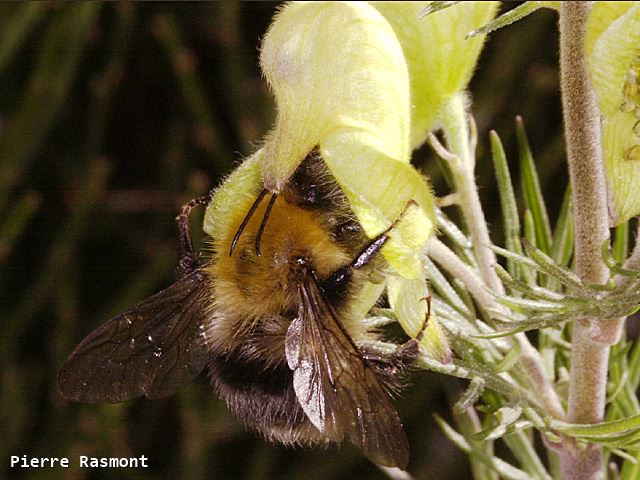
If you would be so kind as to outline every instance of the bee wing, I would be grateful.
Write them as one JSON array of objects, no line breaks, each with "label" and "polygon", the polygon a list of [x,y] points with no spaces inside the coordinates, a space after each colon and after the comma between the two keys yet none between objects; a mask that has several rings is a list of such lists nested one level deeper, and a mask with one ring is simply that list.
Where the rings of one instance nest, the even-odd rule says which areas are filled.
[{"label": "bee wing", "polygon": [[103,402],[114,403],[144,395],[150,398],[160,398],[174,393],[177,388],[197,376],[205,367],[207,356],[201,329],[204,318],[207,285],[204,272],[196,270],[172,285],[97,328],[82,341],[65,362],[60,372],[58,381],[60,390],[65,397],[73,401],[94,403]]},{"label": "bee wing", "polygon": [[367,457],[379,465],[404,467],[408,464],[409,445],[397,413],[391,404],[389,396],[326,300],[315,279],[310,273],[299,286],[302,299],[298,315],[289,326],[285,342],[286,355],[289,366],[293,371],[293,381],[297,399],[310,421],[330,440],[340,442],[347,433],[352,442],[361,448]]}]

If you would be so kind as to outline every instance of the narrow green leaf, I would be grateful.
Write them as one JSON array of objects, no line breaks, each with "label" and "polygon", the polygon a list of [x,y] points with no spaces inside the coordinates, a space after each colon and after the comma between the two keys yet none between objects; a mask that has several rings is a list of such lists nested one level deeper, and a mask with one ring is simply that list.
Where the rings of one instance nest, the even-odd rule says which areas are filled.
[{"label": "narrow green leaf", "polygon": [[608,436],[593,435],[595,436],[587,435],[583,435],[576,437],[577,439],[585,442],[598,443],[598,444],[612,448],[640,449],[640,430],[635,429]]},{"label": "narrow green leaf", "polygon": [[[490,440],[499,438],[506,433],[506,427],[517,421],[522,416],[522,408],[505,406],[506,407],[500,407],[497,411],[493,413],[493,419],[489,419],[490,425],[488,429],[475,433],[473,438],[477,440]],[[530,426],[531,426],[531,422],[525,422]]]},{"label": "narrow green leaf", "polygon": [[640,460],[640,451],[634,452],[635,462],[627,461],[623,462],[620,474],[620,480],[637,480],[640,476],[640,462],[637,460]]},{"label": "narrow green leaf", "polygon": [[493,369],[498,373],[509,371],[520,359],[521,355],[521,347],[519,343],[514,343],[514,347],[510,349],[500,363],[497,364]]},{"label": "narrow green leaf", "polygon": [[474,301],[465,284],[461,280],[457,278],[453,278],[452,285],[455,290],[460,298],[462,299],[470,313],[470,318],[476,318],[477,314]]},{"label": "narrow green leaf", "polygon": [[615,233],[612,253],[615,260],[620,264],[624,263],[627,258],[629,250],[629,222],[625,222],[615,227]]},{"label": "narrow green leaf", "polygon": [[429,282],[436,292],[462,315],[466,317],[470,317],[471,313],[463,299],[457,294],[455,289],[451,285],[435,264],[426,256],[423,263],[426,275]]},{"label": "narrow green leaf", "polygon": [[[512,181],[507,162],[503,146],[499,137],[495,131],[491,131],[490,134],[492,155],[500,199],[504,229],[505,245],[508,250],[519,254],[523,253],[520,241],[521,234],[520,223]],[[507,259],[507,270],[516,278],[522,278],[528,283],[533,283],[533,279],[528,269],[520,267],[511,259]]]},{"label": "narrow green leaf", "polygon": [[13,247],[38,208],[41,200],[40,196],[35,192],[28,192],[10,209],[6,217],[0,227],[0,261],[4,260],[10,253]]},{"label": "narrow green leaf", "polygon": [[552,258],[541,250],[532,245],[527,242],[523,242],[523,246],[527,255],[534,261],[541,271],[549,275],[559,281],[568,288],[573,290],[580,295],[589,298],[596,298],[597,296],[590,288],[584,285],[579,277],[572,271],[555,263]]},{"label": "narrow green leaf", "polygon": [[547,328],[557,326],[564,322],[571,320],[568,314],[557,314],[555,315],[550,315],[545,317],[537,316],[532,319],[520,321],[514,321],[506,322],[496,319],[496,323],[501,323],[503,330],[492,333],[475,335],[475,337],[485,339],[494,339],[511,336],[517,333]]},{"label": "narrow green leaf", "polygon": [[529,421],[525,420],[519,420],[505,424],[500,424],[482,431],[474,436],[475,439],[484,441],[504,438],[517,432],[521,432],[524,430],[532,428],[533,424]]},{"label": "narrow green leaf", "polygon": [[631,270],[623,268],[619,262],[615,259],[612,253],[610,246],[610,240],[608,239],[603,242],[601,249],[603,260],[605,264],[612,272],[626,277],[633,278],[640,278],[640,271]]},{"label": "narrow green leaf", "polygon": [[[628,380],[628,370],[622,370],[621,374],[615,375],[615,379],[614,381],[613,366],[610,370],[611,383],[610,381],[609,387],[614,387],[613,391],[608,394],[607,403],[612,403],[618,400],[622,392],[624,392],[625,386]],[[616,360],[611,359],[610,364]]]},{"label": "narrow green leaf", "polygon": [[504,436],[503,440],[525,471],[530,474],[533,478],[543,480],[552,480],[552,478],[546,470],[536,451],[531,439],[533,437],[527,436],[526,432],[520,430],[508,435]]},{"label": "narrow green leaf", "polygon": [[637,390],[640,385],[640,341],[636,341],[633,346],[629,357],[628,358],[629,382],[633,390]]},{"label": "narrow green leaf", "polygon": [[509,25],[527,16],[538,9],[551,6],[553,2],[543,1],[527,1],[513,9],[510,10],[496,18],[482,27],[467,34],[467,37],[471,37],[492,32],[496,30]]},{"label": "narrow green leaf", "polygon": [[524,405],[533,406],[537,406],[532,404],[533,399],[529,393],[519,385],[505,379],[505,377],[494,373],[487,369],[479,366],[471,366],[463,362],[459,359],[455,358],[448,364],[443,364],[425,355],[421,355],[418,360],[418,367],[460,378],[470,379],[481,377],[485,381],[486,387],[505,396],[507,398],[515,402],[523,402]]},{"label": "narrow green leaf", "polygon": [[480,376],[472,379],[467,388],[463,394],[453,407],[453,413],[456,415],[460,415],[468,408],[472,407],[482,394],[485,387],[485,382]]},{"label": "narrow green leaf", "polygon": [[529,243],[533,245],[537,245],[536,231],[535,222],[532,214],[530,209],[526,209],[524,213],[524,237]]},{"label": "narrow green leaf", "polygon": [[612,448],[610,452],[634,464],[638,462],[636,458],[623,450],[615,448]]},{"label": "narrow green leaf", "polygon": [[569,435],[579,437],[603,438],[610,436],[631,432],[640,431],[640,414],[636,416],[615,421],[609,422],[605,422],[594,424],[573,424],[553,419],[549,420],[549,427],[553,429]]},{"label": "narrow green leaf", "polygon": [[49,7],[45,2],[24,2],[18,11],[13,14],[10,21],[6,22],[6,27],[2,32],[0,38],[0,74],[4,71],[7,66],[16,55],[31,32],[45,15]]},{"label": "narrow green leaf", "polygon": [[555,262],[562,266],[568,266],[573,253],[573,238],[574,234],[573,225],[573,220],[571,212],[571,188],[570,185],[566,188],[560,213],[554,230],[551,257]]},{"label": "narrow green leaf", "polygon": [[441,209],[436,208],[436,226],[437,230],[445,235],[452,243],[453,249],[461,259],[474,268],[477,268],[477,262],[474,255],[471,241],[459,228],[455,223],[451,221]]},{"label": "narrow green leaf", "polygon": [[551,252],[552,236],[547,212],[542,193],[537,172],[526,134],[525,128],[521,117],[516,117],[516,130],[518,142],[523,193],[526,207],[531,213],[535,230],[536,246],[544,252],[548,254]]},{"label": "narrow green leaf", "polygon": [[517,254],[510,251],[494,245],[489,245],[489,248],[497,254],[507,259],[511,259],[521,264],[535,269],[539,268],[537,264],[532,260],[522,255]]},{"label": "narrow green leaf", "polygon": [[498,302],[509,307],[515,311],[524,311],[531,310],[537,312],[548,312],[553,313],[564,312],[568,310],[568,307],[564,304],[552,301],[536,300],[518,297],[513,297],[505,295],[495,295]]},{"label": "narrow green leaf", "polygon": [[471,451],[471,447],[465,438],[437,414],[434,414],[434,418],[436,422],[446,436],[459,448],[466,453],[468,453]]},{"label": "narrow green leaf", "polygon": [[71,87],[76,79],[76,73],[86,48],[94,22],[103,4],[98,2],[79,2],[63,4],[48,28],[32,75],[18,110],[7,124],[7,128],[0,137],[0,207],[4,205],[11,189],[23,170],[28,167],[52,127],[66,100]]},{"label": "narrow green leaf", "polygon": [[[451,323],[455,324],[455,328],[454,333],[459,334],[471,334],[476,333],[479,331],[475,326],[475,322],[470,322],[470,319],[464,317],[447,302],[443,300],[438,296],[434,294],[432,297],[432,309],[438,318],[444,317]],[[451,325],[447,324],[446,327],[451,330]]]},{"label": "narrow green leaf", "polygon": [[450,7],[461,2],[459,1],[432,1],[419,13],[418,18],[420,20],[431,14]]},{"label": "narrow green leaf", "polygon": [[523,410],[523,415],[532,422],[535,427],[539,430],[546,430],[547,426],[544,420],[538,413],[535,409],[526,406]]},{"label": "narrow green leaf", "polygon": [[566,297],[552,290],[540,287],[532,286],[514,278],[500,265],[496,264],[493,268],[504,285],[513,291],[519,292],[530,298],[542,300],[557,301],[563,301]]},{"label": "narrow green leaf", "polygon": [[494,131],[490,131],[490,137],[492,156],[501,205],[502,216],[504,223],[504,228],[505,244],[506,248],[517,253],[522,253],[520,242],[520,223],[514,191],[504,149],[498,134]]},{"label": "narrow green leaf", "polygon": [[436,421],[446,436],[459,448],[466,453],[470,455],[472,459],[476,459],[480,462],[500,475],[504,478],[510,480],[530,480],[530,476],[523,471],[496,457],[489,456],[481,450],[472,446],[466,439],[439,416],[434,415]]}]

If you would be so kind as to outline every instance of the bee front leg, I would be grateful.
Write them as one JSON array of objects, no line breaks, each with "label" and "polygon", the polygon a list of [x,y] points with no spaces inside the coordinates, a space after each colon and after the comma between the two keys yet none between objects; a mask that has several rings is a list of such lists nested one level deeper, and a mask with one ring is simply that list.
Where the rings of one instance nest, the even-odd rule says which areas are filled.
[{"label": "bee front leg", "polygon": [[199,265],[198,255],[195,253],[192,241],[189,220],[189,216],[192,209],[199,205],[207,205],[211,200],[211,194],[196,198],[181,207],[181,212],[175,219],[178,225],[181,251],[181,257],[179,263],[179,268],[182,275],[185,276],[195,270]]},{"label": "bee front leg", "polygon": [[339,291],[344,290],[351,278],[354,271],[362,268],[369,264],[378,254],[389,239],[389,233],[402,219],[411,206],[418,206],[414,200],[410,200],[396,220],[385,230],[380,234],[369,241],[355,258],[348,264],[334,272],[328,279],[324,281],[322,286],[325,291]]}]

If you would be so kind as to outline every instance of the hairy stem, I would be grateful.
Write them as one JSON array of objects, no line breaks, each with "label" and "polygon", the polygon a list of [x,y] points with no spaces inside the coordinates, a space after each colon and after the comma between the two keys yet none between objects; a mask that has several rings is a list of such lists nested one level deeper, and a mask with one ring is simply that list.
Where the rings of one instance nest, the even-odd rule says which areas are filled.
[{"label": "hairy stem", "polygon": [[[461,281],[481,307],[486,310],[498,310],[503,308],[495,299],[484,284],[483,279],[479,278],[475,270],[464,262],[450,249],[437,238],[432,238],[428,247],[428,255],[446,271],[453,276]],[[513,336],[521,349],[521,361],[528,374],[529,380],[534,387],[542,405],[549,414],[555,418],[563,419],[565,415],[560,400],[551,383],[547,377],[542,366],[542,361],[538,351],[531,345],[524,333],[519,333]]]},{"label": "hairy stem", "polygon": [[[561,85],[570,180],[572,185],[576,272],[585,283],[605,283],[608,277],[608,271],[602,260],[600,249],[602,244],[609,237],[604,173],[602,157],[599,113],[596,98],[590,81],[584,50],[584,43],[587,21],[591,8],[591,2],[562,2],[560,10],[560,47]],[[568,409],[568,421],[575,423],[594,423],[602,421],[604,412],[609,351],[609,345],[592,339],[592,322],[601,328],[595,329],[599,334],[606,325],[598,325],[598,319],[585,319],[575,323],[573,327],[572,352]],[[568,445],[561,458],[565,479],[595,479],[603,477],[602,451],[600,447],[592,444],[584,448],[577,448],[573,445]]]},{"label": "hairy stem", "polygon": [[[482,208],[474,175],[475,163],[475,142],[471,139],[464,95],[460,93],[453,97],[445,108],[442,115],[443,129],[450,152],[443,152],[451,167],[457,196],[470,236],[482,279],[483,286],[479,288],[474,287],[476,275],[455,276],[465,283],[480,304],[486,303],[486,294],[489,293],[491,308],[501,308],[486,289],[484,284],[492,291],[500,294],[504,293],[504,288],[494,269],[496,258],[489,246],[491,242],[487,224]],[[528,375],[528,379],[539,394],[540,398],[548,413],[557,419],[563,419],[565,415],[559,398],[545,371],[539,352],[533,347],[524,333],[517,333],[514,338],[521,348],[522,364]],[[453,254],[454,259],[448,255],[436,243],[435,247],[441,254],[435,253],[434,260],[438,261],[446,257],[448,266],[467,267]],[[443,150],[434,135],[430,135],[431,143],[437,151]],[[441,263],[444,268],[449,268]]]},{"label": "hairy stem", "polygon": [[485,283],[495,292],[504,293],[503,286],[494,270],[496,259],[495,254],[488,246],[491,242],[487,225],[481,204],[474,176],[475,162],[475,152],[471,149],[469,126],[463,94],[460,93],[453,97],[443,111],[443,128],[449,149],[454,156],[449,160],[459,201],[459,206],[461,210],[471,238],[475,257],[477,259],[481,275]]}]

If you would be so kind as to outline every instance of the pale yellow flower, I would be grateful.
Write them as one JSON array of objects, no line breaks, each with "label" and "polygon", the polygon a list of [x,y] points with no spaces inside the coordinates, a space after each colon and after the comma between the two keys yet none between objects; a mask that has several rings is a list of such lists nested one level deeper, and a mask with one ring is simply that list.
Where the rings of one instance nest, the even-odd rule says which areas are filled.
[{"label": "pale yellow flower", "polygon": [[472,76],[486,36],[480,35],[465,39],[467,34],[489,22],[495,15],[499,2],[463,2],[419,19],[419,15],[430,2],[373,2],[372,4],[381,12],[393,27],[402,46],[409,70],[412,103],[411,118],[411,144],[414,149],[423,143],[429,130],[437,126],[439,112],[456,93],[465,90]]},{"label": "pale yellow flower", "polygon": [[314,147],[319,147],[322,157],[346,195],[355,214],[368,236],[372,238],[389,227],[413,199],[419,207],[411,208],[403,220],[391,233],[392,239],[384,248],[383,254],[395,271],[408,278],[418,277],[420,270],[419,252],[433,231],[433,199],[427,181],[410,166],[410,105],[408,71],[401,47],[391,26],[376,9],[363,2],[295,2],[286,5],[276,17],[263,42],[261,54],[262,69],[273,90],[277,105],[277,121],[262,150],[264,186],[272,191],[279,191],[299,164]]},{"label": "pale yellow flower", "polygon": [[590,63],[593,83],[601,113],[603,154],[607,178],[610,218],[612,225],[617,225],[640,213],[640,4],[636,2],[596,2],[590,16],[585,47]]}]

